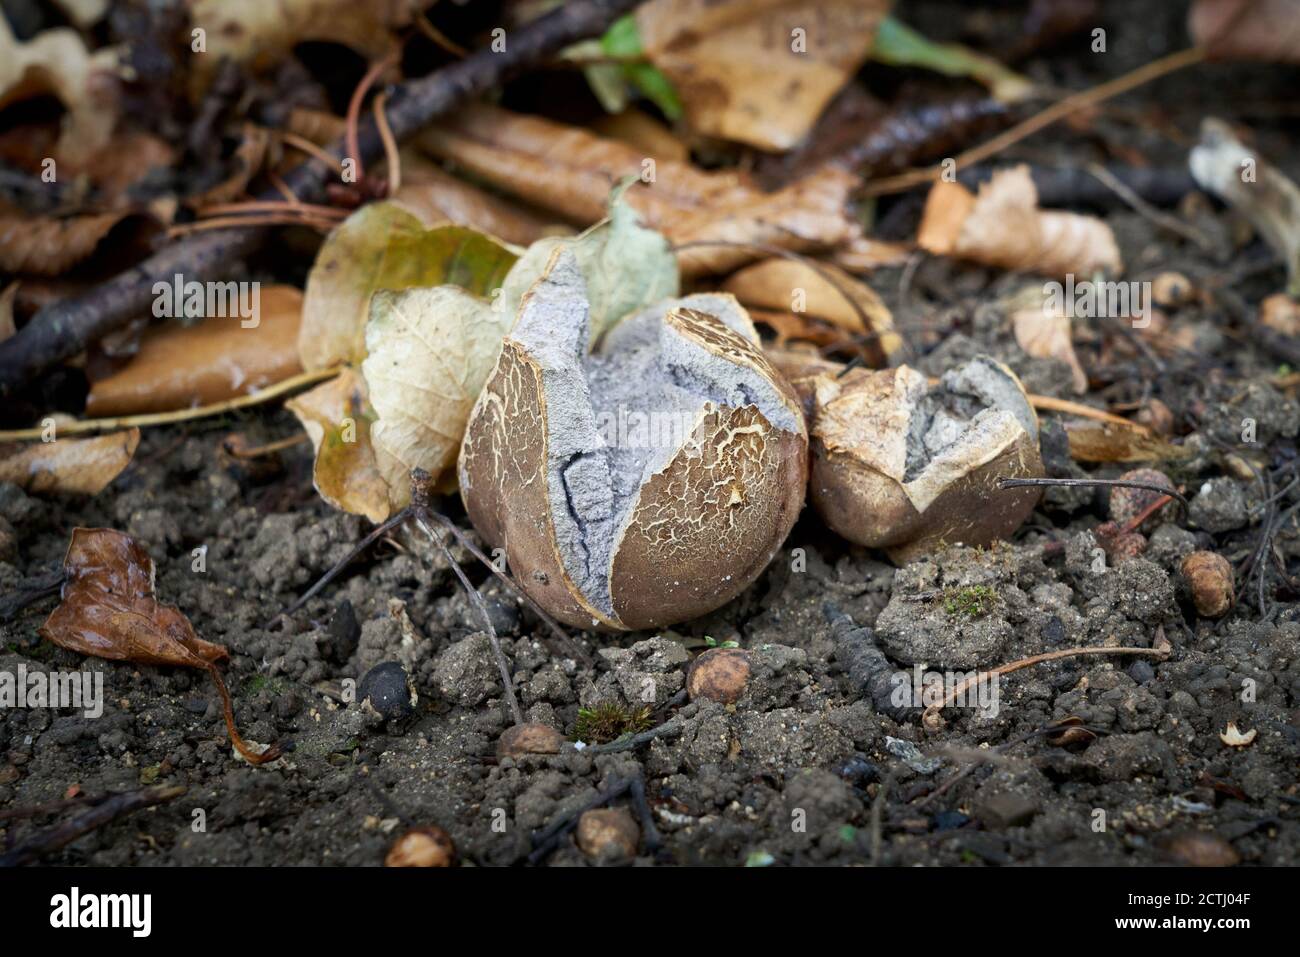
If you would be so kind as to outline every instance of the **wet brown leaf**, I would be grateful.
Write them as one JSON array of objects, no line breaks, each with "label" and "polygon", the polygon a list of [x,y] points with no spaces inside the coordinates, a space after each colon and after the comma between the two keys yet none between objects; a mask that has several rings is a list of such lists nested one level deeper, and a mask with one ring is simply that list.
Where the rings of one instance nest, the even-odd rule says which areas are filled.
[{"label": "wet brown leaf", "polygon": [[249,749],[236,730],[229,696],[215,663],[229,656],[225,647],[199,639],[188,619],[174,606],[158,601],[154,591],[155,567],[150,557],[133,538],[114,529],[75,528],[65,559],[61,602],[39,629],[42,636],[57,646],[85,655],[154,666],[175,665],[205,669],[211,675],[223,700],[227,725],[234,746],[250,763],[259,764],[279,756],[276,746],[260,754]]},{"label": "wet brown leaf", "polygon": [[140,439],[139,429],[133,428],[125,431],[89,438],[56,438],[49,442],[35,442],[20,446],[9,454],[0,453],[0,481],[12,482],[30,492],[38,494],[95,495],[109,485],[130,463]]},{"label": "wet brown leaf", "polygon": [[767,150],[785,150],[802,140],[830,100],[866,59],[880,21],[890,6],[888,0],[652,0],[638,9],[636,18],[646,56],[670,79],[684,106],[688,124],[697,132],[742,142]]},{"label": "wet brown leaf", "polygon": [[1111,227],[1093,216],[1038,209],[1037,191],[1026,165],[998,172],[974,194],[958,183],[942,181],[932,187],[918,235],[918,244],[931,253],[962,258],[1010,270],[1027,270],[1061,278],[1070,273],[1089,278],[1098,270],[1116,275],[1123,267]]},{"label": "wet brown leaf", "polygon": [[210,318],[189,327],[171,323],[152,328],[144,335],[134,358],[120,370],[95,382],[87,398],[86,413],[93,417],[167,411],[212,403],[257,391],[302,371],[298,355],[298,338],[303,296],[296,287],[279,285],[261,288],[257,327],[244,328],[240,318]]}]

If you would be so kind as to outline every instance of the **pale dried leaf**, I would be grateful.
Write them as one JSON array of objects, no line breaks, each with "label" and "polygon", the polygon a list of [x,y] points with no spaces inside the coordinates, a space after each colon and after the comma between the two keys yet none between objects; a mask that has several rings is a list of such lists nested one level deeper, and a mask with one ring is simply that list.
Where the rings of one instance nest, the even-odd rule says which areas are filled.
[{"label": "pale dried leaf", "polygon": [[1033,271],[1052,276],[1077,275],[1090,278],[1095,272],[1118,273],[1123,269],[1118,247],[1108,224],[1094,217],[1065,212],[1040,210],[1037,205],[1037,192],[1027,166],[1021,166],[999,171],[973,195],[960,183],[940,181],[931,188],[918,236],[918,245],[932,253],[958,257],[1005,269]]},{"label": "pale dried leaf", "polygon": [[888,360],[901,346],[901,341],[894,329],[892,314],[877,293],[867,285],[832,265],[784,258],[773,258],[743,268],[724,281],[722,288],[732,293],[744,304],[770,310],[788,310],[820,319],[854,335],[875,337],[873,341],[878,347],[880,364],[888,364]]},{"label": "pale dried leaf", "polygon": [[140,439],[139,429],[133,428],[125,431],[89,438],[56,438],[52,441],[29,443],[0,456],[0,481],[11,482],[30,492],[38,494],[95,495],[109,485],[130,463]]},{"label": "pale dried leaf", "polygon": [[378,420],[371,426],[370,439],[376,451],[376,463],[396,504],[406,504],[410,469],[423,468],[436,480],[454,465],[469,414],[497,358],[503,337],[513,322],[515,312],[495,307],[461,288],[447,285],[375,293],[366,330],[367,355],[361,366]]},{"label": "pale dried leaf", "polygon": [[1259,310],[1260,320],[1264,325],[1283,335],[1300,338],[1300,302],[1282,293],[1267,296],[1260,304]]},{"label": "pale dried leaf", "polygon": [[133,359],[123,368],[93,383],[85,405],[87,414],[94,417],[166,411],[208,404],[254,392],[301,372],[297,346],[303,296],[296,287],[279,285],[260,288],[256,327],[245,327],[240,317],[212,317],[190,327],[170,323],[147,330]]},{"label": "pale dried leaf", "polygon": [[1072,323],[1070,317],[1060,305],[1048,302],[1039,290],[1030,288],[1014,300],[1010,309],[1012,326],[1017,343],[1031,357],[1053,359],[1063,362],[1070,367],[1073,392],[1079,395],[1086,393],[1088,386],[1087,377],[1080,363],[1072,341]]},{"label": "pale dried leaf", "polygon": [[119,114],[115,85],[103,80],[116,74],[118,67],[118,50],[106,48],[90,53],[77,30],[58,28],[41,32],[26,42],[18,42],[4,17],[0,17],[0,110],[13,103],[48,94],[57,97],[66,109],[58,152],[72,162],[93,155],[108,143]]},{"label": "pale dried leaf", "polygon": [[823,108],[866,59],[880,21],[890,5],[886,0],[653,0],[639,7],[636,16],[646,56],[669,78],[684,106],[687,122],[696,132],[747,143],[763,150],[785,150],[797,144],[807,134]]},{"label": "pale dried leaf", "polygon": [[329,368],[341,362],[354,363],[365,357],[366,327],[372,294],[379,289],[396,290],[452,283],[486,296],[499,287],[516,258],[514,253],[487,236],[462,227],[445,226],[426,229],[417,216],[390,201],[363,206],[330,234],[317,256],[307,281],[298,349],[305,369]]},{"label": "pale dried leaf", "polygon": [[1224,730],[1218,734],[1223,744],[1229,747],[1245,748],[1253,743],[1257,735],[1257,729],[1251,729],[1244,733],[1240,731],[1234,722],[1229,722]]},{"label": "pale dried leaf", "polygon": [[1108,423],[1100,425],[1093,424],[1066,427],[1071,457],[1078,461],[1091,462],[1144,462],[1175,461],[1189,457],[1192,453],[1190,449],[1172,444],[1138,425],[1127,427]]},{"label": "pale dried leaf", "polygon": [[364,4],[349,0],[280,0],[272,4],[261,0],[188,0],[193,26],[205,30],[206,52],[193,58],[201,89],[224,57],[258,71],[279,64],[298,44],[309,41],[336,42],[373,59],[386,53],[395,46],[394,31],[411,23],[410,0],[368,0]]},{"label": "pale dried leaf", "polygon": [[37,217],[18,213],[0,212],[0,272],[46,276],[58,276],[94,253],[101,241],[127,215],[123,212],[81,215],[67,218]]},{"label": "pale dried leaf", "polygon": [[1213,117],[1202,121],[1200,140],[1190,153],[1189,164],[1193,176],[1200,186],[1214,193],[1246,217],[1265,240],[1282,258],[1288,272],[1288,294],[1300,297],[1300,187],[1274,166],[1264,161],[1236,137],[1228,125]]},{"label": "pale dried leaf", "polygon": [[378,468],[369,433],[376,415],[369,403],[365,380],[354,369],[344,368],[339,375],[288,401],[286,405],[297,417],[311,440],[315,451],[313,483],[320,496],[332,506],[354,514],[361,514],[376,523],[384,521],[391,513],[389,488]]}]

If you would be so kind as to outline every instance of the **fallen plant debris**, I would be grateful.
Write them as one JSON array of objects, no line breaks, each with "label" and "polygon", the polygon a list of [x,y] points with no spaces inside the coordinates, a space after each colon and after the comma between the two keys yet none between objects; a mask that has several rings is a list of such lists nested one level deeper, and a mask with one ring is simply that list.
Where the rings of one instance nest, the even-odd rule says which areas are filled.
[{"label": "fallen plant debris", "polygon": [[15,0],[0,13],[0,439],[0,515],[0,862],[168,868],[178,887],[188,866],[979,866],[998,892],[997,867],[1189,864],[1267,868],[1298,859],[1295,668],[1300,659],[1300,369],[1292,195],[1299,179],[1289,79],[1295,0],[916,2],[622,0],[435,2]]},{"label": "fallen plant debris", "polygon": [[228,657],[227,649],[199,638],[188,620],[176,607],[158,602],[154,593],[155,568],[151,559],[130,536],[112,529],[75,528],[65,557],[61,602],[41,627],[41,636],[63,648],[86,655],[146,665],[194,667],[207,671],[221,697],[229,738],[237,751],[249,764],[260,765],[280,758],[281,748],[275,744],[256,752],[241,738],[235,726],[232,702],[216,662]]},{"label": "fallen plant debris", "polygon": [[931,188],[916,243],[931,253],[961,257],[1007,269],[1026,270],[1060,278],[1071,274],[1090,276],[1095,272],[1119,273],[1122,268],[1119,250],[1110,228],[1100,220],[1080,214],[1039,209],[1036,190],[1027,167],[1019,166],[999,172],[974,195],[958,182],[940,181]]}]

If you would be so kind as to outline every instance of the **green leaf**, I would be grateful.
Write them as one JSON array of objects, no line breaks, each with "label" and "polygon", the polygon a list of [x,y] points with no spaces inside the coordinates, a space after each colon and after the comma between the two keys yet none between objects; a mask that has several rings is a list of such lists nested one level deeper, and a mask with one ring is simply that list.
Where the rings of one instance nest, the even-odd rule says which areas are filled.
[{"label": "green leaf", "polygon": [[299,341],[300,356],[306,369],[328,368],[341,362],[354,364],[365,358],[365,327],[372,295],[379,289],[397,290],[452,284],[476,295],[489,297],[501,284],[518,257],[515,252],[492,238],[469,228],[449,225],[426,229],[417,217],[391,201],[369,204],[348,217],[326,240],[307,279]]},{"label": "green leaf", "polygon": [[663,72],[645,60],[644,49],[635,17],[629,13],[614,22],[599,42],[600,48],[607,58],[630,61],[622,64],[605,64],[587,68],[587,79],[597,97],[608,112],[619,112],[626,104],[626,99],[620,107],[618,98],[611,93],[615,75],[619,76],[619,82],[629,85],[651,102],[671,121],[679,120],[683,112],[682,104],[671,82]]},{"label": "green leaf", "polygon": [[500,304],[512,321],[523,295],[543,273],[554,251],[561,246],[572,247],[586,282],[590,306],[591,342],[623,318],[658,301],[679,295],[680,281],[676,258],[663,234],[642,226],[636,211],[622,199],[626,191],[637,180],[629,178],[612,190],[607,217],[579,236],[571,238],[549,237],[533,243],[510,271],[504,282]]},{"label": "green leaf", "polygon": [[947,76],[971,78],[987,86],[996,98],[1005,102],[1014,102],[1026,98],[1032,91],[1032,82],[995,60],[957,44],[936,44],[892,16],[886,16],[880,23],[871,55],[872,59],[888,65],[929,69]]}]

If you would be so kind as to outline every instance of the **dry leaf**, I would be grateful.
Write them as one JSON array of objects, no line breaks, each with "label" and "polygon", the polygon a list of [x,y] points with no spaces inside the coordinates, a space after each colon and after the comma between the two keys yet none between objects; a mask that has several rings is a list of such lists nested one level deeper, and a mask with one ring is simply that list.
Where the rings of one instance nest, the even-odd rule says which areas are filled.
[{"label": "dry leaf", "polygon": [[1013,299],[1009,309],[1016,342],[1031,357],[1054,359],[1065,363],[1071,370],[1072,388],[1075,394],[1081,395],[1087,392],[1088,380],[1075,352],[1071,334],[1072,320],[1061,305],[1047,302],[1041,291],[1035,288],[1028,288]]},{"label": "dry leaf", "polygon": [[798,251],[833,248],[853,243],[861,237],[861,228],[848,214],[848,201],[859,180],[850,173],[827,167],[772,194],[755,189],[733,172],[703,172],[690,165],[669,160],[655,161],[651,170],[642,151],[583,129],[486,106],[465,109],[419,136],[418,146],[503,190],[578,223],[591,223],[603,217],[609,189],[629,175],[653,181],[628,193],[627,200],[648,227],[660,231],[676,245],[723,242],[678,253],[683,276],[725,272],[766,254],[754,244]]},{"label": "dry leaf", "polygon": [[57,276],[91,255],[109,232],[126,217],[125,211],[74,216],[68,218],[34,217],[28,214],[5,211],[0,207],[0,272],[32,274],[42,276]]},{"label": "dry leaf", "polygon": [[340,43],[374,60],[394,48],[394,31],[411,23],[411,4],[406,0],[368,0],[362,4],[351,0],[280,0],[274,4],[258,0],[188,0],[193,26],[205,31],[206,52],[193,59],[198,83],[192,93],[200,93],[224,57],[257,71],[279,64],[298,44],[309,41],[324,41]]},{"label": "dry leaf", "polygon": [[1300,297],[1300,187],[1274,166],[1262,160],[1236,137],[1228,125],[1213,117],[1202,121],[1200,140],[1190,153],[1189,164],[1193,177],[1201,187],[1212,192],[1245,216],[1271,247],[1281,256],[1288,272],[1288,295]]},{"label": "dry leaf", "polygon": [[1247,747],[1254,741],[1257,735],[1257,729],[1252,729],[1244,733],[1239,730],[1234,722],[1229,722],[1224,731],[1218,735],[1225,746],[1232,747]]},{"label": "dry leaf", "polygon": [[49,442],[32,442],[7,455],[0,455],[0,481],[11,482],[30,492],[38,494],[95,495],[109,485],[129,464],[141,438],[139,429],[133,428],[125,431],[89,438],[57,438]]},{"label": "dry leaf", "polygon": [[521,207],[452,176],[433,163],[417,154],[407,152],[401,156],[401,186],[390,198],[392,202],[415,215],[427,227],[448,223],[471,228],[515,245],[526,246],[544,235],[549,224]]},{"label": "dry leaf", "polygon": [[684,106],[687,123],[698,133],[740,141],[765,150],[785,150],[802,140],[828,102],[866,59],[880,21],[889,7],[888,0],[652,0],[638,8],[636,17],[645,54],[670,80]]},{"label": "dry leaf", "polygon": [[85,655],[154,666],[175,665],[205,669],[211,675],[223,700],[227,726],[234,746],[250,763],[260,764],[279,756],[279,749],[274,747],[260,754],[249,749],[235,728],[230,698],[215,663],[229,656],[224,647],[199,639],[188,619],[175,607],[156,600],[154,563],[134,538],[116,530],[75,527],[65,559],[61,602],[39,629],[42,636],[57,646]]},{"label": "dry leaf", "polygon": [[344,368],[338,376],[286,402],[286,406],[296,415],[312,442],[315,452],[312,483],[324,500],[335,507],[351,513],[363,515],[375,523],[383,522],[392,512],[388,486],[378,468],[369,432],[376,416],[369,402],[365,381],[354,369]]},{"label": "dry leaf", "polygon": [[1267,296],[1260,304],[1259,310],[1260,320],[1264,325],[1283,335],[1295,337],[1300,337],[1300,302],[1282,293]]},{"label": "dry leaf", "polygon": [[870,336],[871,353],[876,353],[874,366],[885,366],[901,346],[901,341],[894,329],[892,315],[883,301],[869,286],[832,265],[780,258],[774,258],[745,267],[728,278],[722,285],[723,290],[733,293],[743,304],[769,310],[786,310],[820,319],[853,335]]},{"label": "dry leaf", "polygon": [[514,321],[514,311],[496,308],[460,287],[447,285],[375,293],[366,330],[367,355],[361,366],[378,420],[369,428],[378,468],[388,486],[390,500],[400,507],[409,499],[409,472],[419,466],[436,479],[454,465],[469,415],[500,351],[502,338]]},{"label": "dry leaf", "polygon": [[512,321],[525,294],[545,271],[555,250],[563,245],[572,248],[585,281],[589,315],[590,342],[595,343],[605,331],[619,320],[659,301],[677,296],[680,285],[677,262],[663,235],[642,225],[639,215],[627,201],[633,191],[630,182],[624,182],[609,193],[607,215],[601,222],[577,237],[548,237],[532,244],[511,269],[502,286],[501,307]]},{"label": "dry leaf", "polygon": [[1173,461],[1189,457],[1191,453],[1190,449],[1173,445],[1142,427],[1135,424],[1131,428],[1108,423],[1100,425],[1094,424],[1066,427],[1071,457],[1078,461],[1093,462],[1128,462]]},{"label": "dry leaf", "polygon": [[1189,13],[1188,29],[1196,45],[1205,47],[1209,57],[1216,59],[1232,59],[1290,63],[1300,63],[1300,3],[1295,0],[1196,0]]},{"label": "dry leaf", "polygon": [[657,162],[668,161],[688,163],[690,159],[690,148],[664,124],[639,109],[629,108],[620,112],[600,118],[592,124],[592,129],[601,136],[622,142],[642,152],[644,156],[654,158]]},{"label": "dry leaf", "polygon": [[112,81],[118,69],[118,51],[109,47],[90,53],[76,30],[61,28],[44,31],[25,42],[18,42],[4,17],[0,17],[0,110],[13,103],[45,95],[56,96],[66,109],[58,152],[70,161],[92,156],[108,143],[118,117],[115,85]]},{"label": "dry leaf", "polygon": [[244,122],[242,133],[242,138],[230,160],[230,172],[226,179],[200,194],[189,198],[187,202],[196,209],[207,205],[233,202],[243,196],[249,183],[261,170],[267,159],[272,140],[270,130],[253,123]]},{"label": "dry leaf", "polygon": [[365,205],[334,230],[321,248],[307,280],[298,348],[304,369],[312,370],[358,362],[365,356],[365,328],[372,294],[379,289],[397,290],[451,283],[485,294],[500,286],[516,255],[491,238],[465,228],[448,226],[426,229],[416,216],[390,201]]},{"label": "dry leaf", "polygon": [[87,398],[86,413],[93,417],[167,411],[212,403],[252,393],[301,372],[297,344],[303,296],[294,286],[277,285],[260,288],[256,327],[244,328],[241,318],[210,318],[188,327],[172,323],[150,329],[141,340],[134,358],[123,368],[93,384]]},{"label": "dry leaf", "polygon": [[0,291],[0,343],[16,333],[14,311],[14,305],[19,287],[18,281],[9,284]]},{"label": "dry leaf", "polygon": [[982,264],[1017,270],[1028,270],[1062,278],[1069,273],[1089,278],[1097,271],[1117,274],[1123,269],[1119,251],[1109,226],[1098,218],[1065,212],[1039,210],[1037,193],[1027,165],[996,172],[974,195],[958,182],[939,181],[931,189],[918,235],[918,244],[929,252],[973,260]]}]

